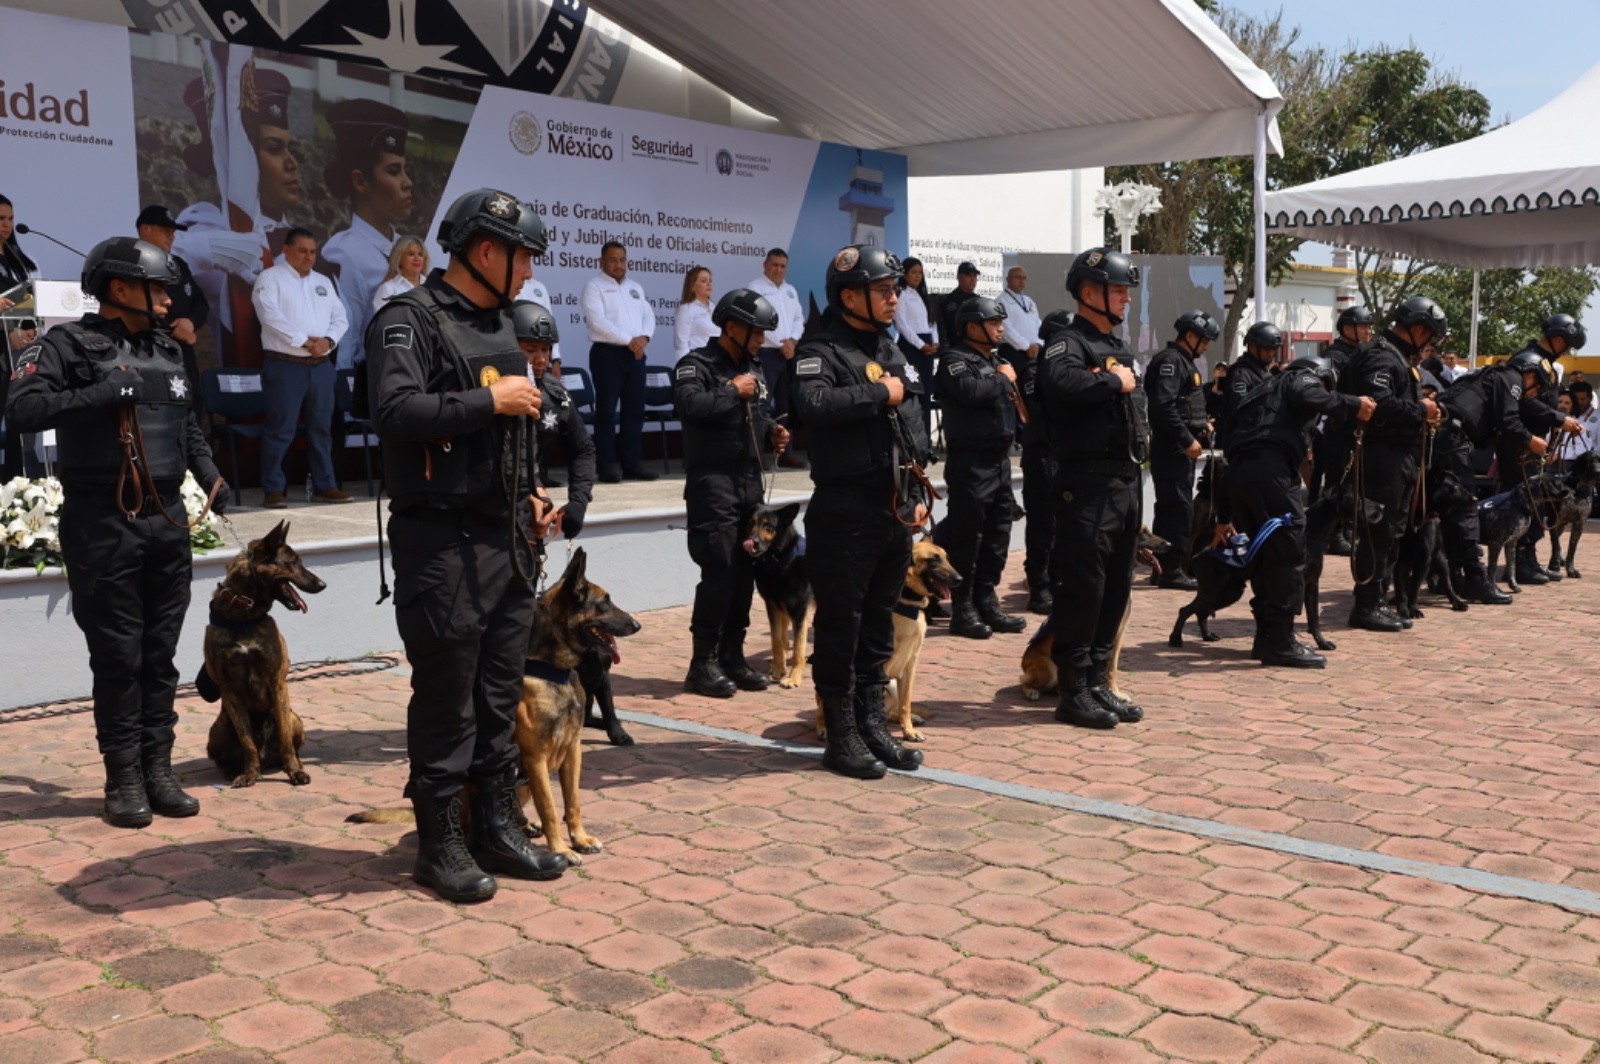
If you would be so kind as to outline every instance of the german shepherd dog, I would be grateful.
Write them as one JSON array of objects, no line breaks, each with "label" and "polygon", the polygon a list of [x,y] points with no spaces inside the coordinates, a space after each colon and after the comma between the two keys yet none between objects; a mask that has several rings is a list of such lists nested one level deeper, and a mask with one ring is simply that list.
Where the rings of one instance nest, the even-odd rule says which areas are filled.
[{"label": "german shepherd dog", "polygon": [[[1030,701],[1038,701],[1043,694],[1059,694],[1059,676],[1053,657],[1054,632],[1052,618],[1047,618],[1030,638],[1022,656],[1021,667],[1022,673],[1021,684],[1023,695]],[[1136,560],[1149,568],[1159,577],[1161,569],[1157,556],[1168,551],[1171,544],[1154,534],[1146,527],[1141,527],[1138,537]],[[1121,697],[1119,684],[1120,660],[1124,637],[1132,612],[1132,596],[1119,625],[1109,664],[1107,686]]]},{"label": "german shepherd dog", "polygon": [[299,592],[320,593],[327,585],[305,567],[297,553],[286,544],[289,522],[281,520],[265,537],[251,542],[230,564],[210,603],[210,621],[205,632],[201,688],[220,690],[221,711],[210,730],[206,753],[235,788],[251,787],[260,779],[263,767],[282,767],[292,785],[304,785],[311,781],[297,754],[305,738],[303,723],[291,707],[287,686],[289,654],[276,624],[269,614],[274,602],[303,613],[308,609]]},{"label": "german shepherd dog", "polygon": [[[933,601],[947,601],[962,579],[952,566],[944,549],[925,539],[914,543],[911,563],[907,568],[904,586],[893,615],[894,642],[892,654],[885,668],[896,697],[895,717],[905,742],[922,742],[926,737],[914,727],[918,719],[929,715],[927,711],[916,712],[912,708],[916,670],[927,632],[927,608]],[[814,726],[819,737],[825,738],[825,729],[819,696]]]},{"label": "german shepherd dog", "polygon": [[[1347,482],[1325,492],[1305,511],[1307,554],[1305,568],[1305,600],[1307,630],[1321,651],[1334,650],[1337,645],[1323,634],[1320,622],[1320,582],[1329,543],[1340,524],[1354,519],[1359,504],[1362,521],[1372,524],[1382,520],[1383,507],[1379,503],[1358,498]],[[1191,602],[1180,608],[1167,644],[1175,649],[1183,646],[1183,627],[1190,617],[1196,618],[1203,642],[1215,642],[1221,638],[1209,629],[1209,620],[1223,609],[1239,601],[1248,585],[1249,572],[1226,564],[1202,550],[1193,557],[1194,574],[1200,586]]]},{"label": "german shepherd dog", "polygon": [[[1566,575],[1574,579],[1581,579],[1583,574],[1575,568],[1575,554],[1587,521],[1592,511],[1594,495],[1600,484],[1600,454],[1590,450],[1574,459],[1564,482],[1574,495],[1568,503],[1556,509],[1551,518],[1549,531],[1552,553],[1548,568],[1553,571],[1565,570]],[[1564,562],[1561,549],[1561,535],[1564,530],[1569,534]]]},{"label": "german shepherd dog", "polygon": [[1477,504],[1476,496],[1458,477],[1440,467],[1429,468],[1427,490],[1428,512],[1419,526],[1408,530],[1399,541],[1393,575],[1393,591],[1391,604],[1401,618],[1418,619],[1424,615],[1418,607],[1418,599],[1424,579],[1433,575],[1455,611],[1464,613],[1469,607],[1456,590],[1450,574],[1450,565],[1444,560],[1441,518],[1455,515]]},{"label": "german shepherd dog", "polygon": [[795,688],[801,684],[805,667],[809,630],[814,610],[814,602],[805,559],[805,538],[795,525],[802,504],[797,502],[778,506],[761,506],[754,512],[747,527],[743,547],[754,560],[755,587],[765,603],[772,642],[771,679],[783,688]]},{"label": "german shepherd dog", "polygon": [[1533,516],[1541,507],[1552,506],[1558,511],[1576,494],[1552,474],[1534,475],[1511,491],[1480,503],[1479,514],[1480,543],[1487,549],[1488,576],[1492,582],[1500,554],[1504,550],[1507,563],[1502,576],[1510,592],[1519,593],[1522,589],[1516,578],[1515,556],[1518,542],[1533,526]]}]

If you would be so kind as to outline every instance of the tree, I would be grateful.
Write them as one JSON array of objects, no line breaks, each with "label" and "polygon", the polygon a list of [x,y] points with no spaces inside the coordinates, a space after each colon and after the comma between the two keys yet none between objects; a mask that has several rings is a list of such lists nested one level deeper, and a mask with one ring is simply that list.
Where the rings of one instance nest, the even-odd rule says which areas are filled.
[{"label": "tree", "polygon": [[[1420,50],[1380,48],[1336,56],[1322,48],[1301,45],[1299,28],[1284,26],[1282,12],[1266,20],[1202,3],[1245,54],[1272,77],[1286,101],[1278,117],[1285,154],[1268,158],[1268,189],[1288,187],[1466,139],[1486,131],[1490,113],[1486,97],[1451,76],[1436,71]],[[1107,183],[1132,180],[1161,187],[1163,209],[1145,220],[1135,243],[1143,251],[1160,254],[1213,254],[1222,256],[1238,287],[1225,321],[1225,348],[1231,352],[1246,303],[1254,296],[1253,159],[1235,157],[1107,169]],[[1268,278],[1280,278],[1305,240],[1268,234]]]},{"label": "tree", "polygon": [[[1480,278],[1479,351],[1486,356],[1510,355],[1541,335],[1541,324],[1550,314],[1565,313],[1580,316],[1584,306],[1600,284],[1600,273],[1587,268],[1546,268],[1529,271],[1514,269],[1482,270]],[[1413,294],[1425,295],[1437,301],[1448,317],[1451,331],[1444,345],[1466,351],[1470,327],[1473,270],[1455,267],[1440,267],[1418,278]]]}]

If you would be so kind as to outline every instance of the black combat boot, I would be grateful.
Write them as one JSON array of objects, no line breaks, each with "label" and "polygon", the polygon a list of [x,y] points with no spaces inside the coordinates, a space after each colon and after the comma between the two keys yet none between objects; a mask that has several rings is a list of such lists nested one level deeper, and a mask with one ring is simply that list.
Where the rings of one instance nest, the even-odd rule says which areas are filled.
[{"label": "black combat boot", "polygon": [[1144,711],[1141,707],[1124,699],[1111,689],[1108,682],[1109,676],[1109,663],[1100,663],[1091,667],[1086,678],[1087,689],[1090,696],[1101,706],[1114,713],[1121,723],[1137,723],[1143,719]]},{"label": "black combat boot", "polygon": [[490,900],[497,891],[498,882],[478,865],[468,850],[461,823],[461,791],[441,796],[413,795],[412,801],[417,823],[418,851],[413,877],[415,883],[433,890],[446,900],[458,903],[472,903]]},{"label": "black combat boot", "polygon": [[994,632],[1014,634],[1023,632],[1027,626],[1025,619],[1019,616],[1005,614],[1001,608],[995,588],[991,585],[977,590],[973,596],[979,618]]},{"label": "black combat boot", "polygon": [[859,779],[880,779],[886,774],[887,766],[875,757],[858,732],[851,698],[841,695],[820,695],[826,733],[826,745],[822,761],[825,767],[838,774]]},{"label": "black combat boot", "polygon": [[949,630],[952,634],[970,639],[983,640],[991,637],[993,629],[982,620],[974,603],[970,585],[965,585],[956,589],[952,602]]},{"label": "black combat boot", "polygon": [[1192,592],[1198,590],[1199,585],[1196,579],[1184,571],[1182,567],[1183,559],[1176,551],[1160,558],[1161,575],[1153,580],[1157,587],[1164,589],[1174,589]]},{"label": "black combat boot", "polygon": [[1111,729],[1118,724],[1119,719],[1116,714],[1099,703],[1088,691],[1085,672],[1075,668],[1060,669],[1059,682],[1060,699],[1054,715],[1057,722],[1090,729]]},{"label": "black combat boot", "polygon": [[723,699],[733,697],[737,689],[736,683],[725,674],[718,660],[718,645],[716,640],[694,637],[693,642],[693,656],[690,668],[682,686],[685,691],[708,697]]},{"label": "black combat boot", "polygon": [[1358,597],[1347,622],[1349,627],[1378,632],[1398,632],[1405,628],[1398,616],[1384,606],[1381,601],[1363,602]]},{"label": "black combat boot", "polygon": [[1049,587],[1041,584],[1037,585],[1030,584],[1029,597],[1026,609],[1032,614],[1047,616],[1053,611],[1053,594]]},{"label": "black combat boot", "polygon": [[161,746],[151,747],[143,750],[141,758],[145,793],[150,807],[154,812],[167,817],[181,818],[196,816],[201,808],[198,800],[182,790],[172,773],[171,762],[172,743]]},{"label": "black combat boot", "polygon": [[146,792],[141,764],[141,751],[135,747],[103,754],[106,775],[104,817],[111,826],[130,828],[142,828],[150,825],[153,818],[152,811]]},{"label": "black combat boot", "polygon": [[531,880],[549,880],[559,877],[570,865],[565,856],[538,849],[532,845],[523,830],[517,794],[517,778],[514,770],[497,779],[473,781],[470,803],[471,814],[469,852],[480,868],[487,872]]},{"label": "black combat boot", "polygon": [[852,700],[858,731],[870,752],[889,768],[904,771],[916,770],[924,760],[921,751],[907,748],[893,738],[888,729],[885,703],[886,687],[877,685],[858,689]]},{"label": "black combat boot", "polygon": [[1341,523],[1335,530],[1332,536],[1326,554],[1347,557],[1353,553],[1353,545],[1348,533],[1347,526]]},{"label": "black combat boot", "polygon": [[1310,647],[1297,641],[1293,631],[1293,623],[1267,622],[1258,620],[1257,624],[1262,653],[1259,659],[1264,666],[1310,669],[1325,668],[1326,658],[1316,652]]},{"label": "black combat boot", "polygon": [[1471,602],[1481,604],[1503,605],[1510,604],[1513,600],[1509,594],[1503,591],[1490,580],[1484,566],[1480,563],[1465,570],[1460,593],[1463,598]]},{"label": "black combat boot", "polygon": [[1518,542],[1515,554],[1516,579],[1518,584],[1525,584],[1537,586],[1547,584],[1560,577],[1552,574],[1538,563],[1535,546],[1528,536],[1524,535]]},{"label": "black combat boot", "polygon": [[770,678],[751,667],[745,657],[743,649],[744,633],[740,632],[731,636],[725,635],[720,644],[719,663],[725,675],[742,691],[755,692],[767,690],[771,683]]}]

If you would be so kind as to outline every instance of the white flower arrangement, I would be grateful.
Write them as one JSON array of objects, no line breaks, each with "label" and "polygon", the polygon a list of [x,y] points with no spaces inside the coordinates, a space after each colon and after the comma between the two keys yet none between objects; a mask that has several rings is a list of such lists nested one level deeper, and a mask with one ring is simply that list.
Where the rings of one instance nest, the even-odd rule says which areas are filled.
[{"label": "white flower arrangement", "polygon": [[[0,485],[0,569],[32,568],[40,572],[46,567],[63,565],[60,542],[60,514],[65,492],[59,480],[53,477],[37,480],[19,477]],[[223,545],[216,527],[216,515],[208,514],[205,520],[190,532],[191,547],[198,554]],[[192,522],[204,506],[206,496],[191,473],[186,475],[181,492],[188,519]]]}]

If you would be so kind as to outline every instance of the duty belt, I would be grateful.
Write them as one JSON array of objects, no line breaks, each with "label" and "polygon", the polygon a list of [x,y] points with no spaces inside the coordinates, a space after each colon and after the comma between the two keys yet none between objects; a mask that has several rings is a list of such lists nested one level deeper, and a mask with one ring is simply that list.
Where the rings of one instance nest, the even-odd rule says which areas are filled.
[{"label": "duty belt", "polygon": [[1089,459],[1067,459],[1058,460],[1058,470],[1063,473],[1081,472],[1114,477],[1136,477],[1140,470],[1140,464],[1129,460]]}]

